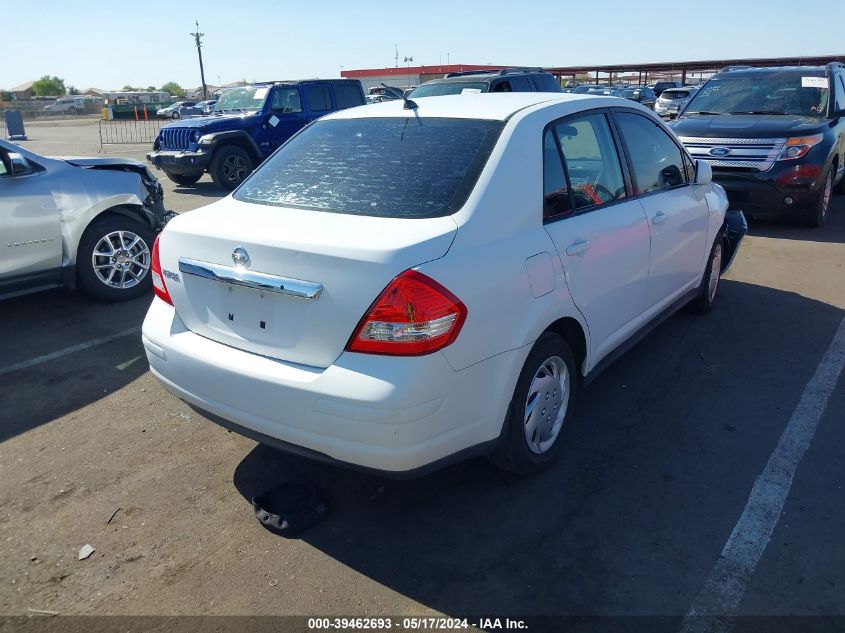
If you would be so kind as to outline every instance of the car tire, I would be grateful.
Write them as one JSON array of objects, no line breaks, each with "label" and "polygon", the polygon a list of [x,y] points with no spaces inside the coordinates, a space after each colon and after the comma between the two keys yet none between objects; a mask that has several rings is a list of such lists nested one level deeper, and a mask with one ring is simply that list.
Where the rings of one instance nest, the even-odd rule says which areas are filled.
[{"label": "car tire", "polygon": [[[119,214],[107,214],[96,219],[87,227],[79,243],[77,254],[77,277],[79,285],[88,296],[101,301],[115,302],[133,299],[149,293],[152,283],[150,271],[151,251],[154,239],[154,230],[148,225]],[[113,251],[118,251],[120,255],[115,256]],[[122,263],[120,257],[126,258]],[[118,249],[121,244],[124,250]]]},{"label": "car tire", "polygon": [[209,167],[209,173],[217,186],[230,191],[236,188],[253,170],[253,161],[247,152],[241,148],[233,145],[219,147],[215,152]]},{"label": "car tire", "polygon": [[843,174],[838,184],[833,187],[833,193],[837,195],[841,195],[845,194],[845,174]]},{"label": "car tire", "polygon": [[805,224],[810,227],[817,228],[823,227],[826,222],[829,213],[830,203],[833,191],[833,168],[831,167],[825,174],[819,193],[817,200],[805,217]]},{"label": "car tire", "polygon": [[197,183],[202,176],[202,172],[198,172],[189,174],[176,174],[165,171],[165,175],[169,178],[168,179],[181,186],[191,186]]},{"label": "car tire", "polygon": [[695,314],[704,314],[709,313],[712,309],[716,299],[725,255],[725,245],[721,235],[715,242],[712,248],[709,256],[708,263],[702,278],[698,293],[694,299],[686,306],[689,311]]},{"label": "car tire", "polygon": [[562,443],[561,436],[573,417],[580,380],[574,355],[567,341],[558,334],[546,332],[537,340],[529,354],[520,373],[506,416],[499,442],[489,460],[504,470],[523,475],[535,474],[549,467],[558,456]]},{"label": "car tire", "polygon": [[178,119],[180,118],[180,114],[178,111],[174,111],[171,116],[172,119]]}]

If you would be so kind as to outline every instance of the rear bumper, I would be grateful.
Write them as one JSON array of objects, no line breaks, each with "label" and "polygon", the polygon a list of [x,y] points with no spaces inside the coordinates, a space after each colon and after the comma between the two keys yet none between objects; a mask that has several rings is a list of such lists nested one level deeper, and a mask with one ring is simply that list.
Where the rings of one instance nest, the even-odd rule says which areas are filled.
[{"label": "rear bumper", "polygon": [[407,358],[344,353],[328,368],[314,368],[275,360],[232,348],[199,336],[186,329],[172,307],[155,298],[143,324],[143,342],[153,375],[172,393],[197,408],[212,414],[222,425],[262,442],[320,459],[343,462],[368,469],[401,474],[444,462],[454,455],[481,451],[498,438],[519,368],[528,350],[515,350],[455,372],[441,354]]},{"label": "rear bumper", "polygon": [[194,174],[206,170],[211,160],[211,152],[197,151],[198,152],[184,151],[153,151],[146,156],[148,162],[157,168],[169,173],[180,175]]}]

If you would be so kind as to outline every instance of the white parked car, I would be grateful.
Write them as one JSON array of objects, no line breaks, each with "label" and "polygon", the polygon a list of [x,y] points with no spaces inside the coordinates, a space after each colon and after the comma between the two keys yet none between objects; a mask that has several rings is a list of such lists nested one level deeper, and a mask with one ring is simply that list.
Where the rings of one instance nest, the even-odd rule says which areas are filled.
[{"label": "white parked car", "polygon": [[371,469],[405,474],[471,455],[486,453],[509,470],[532,473],[548,465],[560,450],[561,432],[571,420],[579,386],[663,317],[687,303],[703,313],[712,307],[721,273],[732,260],[745,229],[739,211],[726,221],[727,197],[706,163],[694,161],[656,115],[638,104],[616,98],[544,93],[508,93],[419,98],[415,109],[399,100],[331,113],[296,134],[229,197],[172,221],[157,239],[153,254],[154,299],[143,325],[143,341],[152,371],[165,387],[224,426],[271,445]]},{"label": "white parked car", "polygon": [[50,158],[38,155],[12,143],[0,141],[0,230],[2,253],[0,257],[0,299],[59,286],[79,287],[99,300],[116,301],[134,298],[150,290],[151,248],[155,234],[170,218],[163,205],[162,186],[142,162],[121,158]]},{"label": "white parked car", "polygon": [[694,86],[688,86],[681,88],[669,88],[663,91],[655,103],[655,113],[662,117],[668,117],[673,118],[677,116],[680,110],[697,92],[698,88]]},{"label": "white parked car", "polygon": [[179,101],[168,106],[157,110],[156,114],[158,118],[164,118],[179,119],[181,116],[184,109],[192,108],[196,105],[196,101]]},{"label": "white parked car", "polygon": [[51,113],[78,114],[85,112],[86,108],[86,98],[79,96],[72,97],[65,97],[59,98],[54,102],[44,107],[44,110]]}]

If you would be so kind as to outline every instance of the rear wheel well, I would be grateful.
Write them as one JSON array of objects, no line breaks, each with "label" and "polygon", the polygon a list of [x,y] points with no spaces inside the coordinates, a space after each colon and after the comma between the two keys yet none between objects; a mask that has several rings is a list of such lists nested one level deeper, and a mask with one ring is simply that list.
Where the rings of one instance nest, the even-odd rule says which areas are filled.
[{"label": "rear wheel well", "polygon": [[230,146],[235,146],[241,149],[247,153],[254,163],[253,167],[256,167],[261,162],[262,158],[258,155],[254,146],[246,138],[234,136],[218,143],[215,149],[215,153],[221,149]]},{"label": "rear wheel well", "polygon": [[577,320],[571,317],[564,317],[556,321],[549,326],[546,331],[553,332],[561,336],[566,340],[573,352],[579,371],[583,374],[583,367],[586,357],[587,347],[585,334],[581,325]]}]

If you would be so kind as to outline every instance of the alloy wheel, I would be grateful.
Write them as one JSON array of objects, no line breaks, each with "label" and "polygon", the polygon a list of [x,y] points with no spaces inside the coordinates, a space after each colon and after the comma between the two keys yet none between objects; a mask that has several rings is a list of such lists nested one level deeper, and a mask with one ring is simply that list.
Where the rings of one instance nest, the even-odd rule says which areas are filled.
[{"label": "alloy wheel", "polygon": [[102,237],[95,246],[92,253],[92,263],[95,274],[102,283],[112,288],[125,289],[133,287],[140,283],[148,273],[151,261],[151,256],[149,247],[141,237],[130,231],[113,231]]},{"label": "alloy wheel", "polygon": [[826,218],[829,208],[832,192],[832,182],[833,180],[832,173],[829,173],[825,182],[821,203],[821,216],[823,220]]},{"label": "alloy wheel", "polygon": [[222,167],[224,178],[230,183],[234,185],[238,184],[247,176],[246,161],[241,157],[236,155],[232,155],[225,158]]}]

